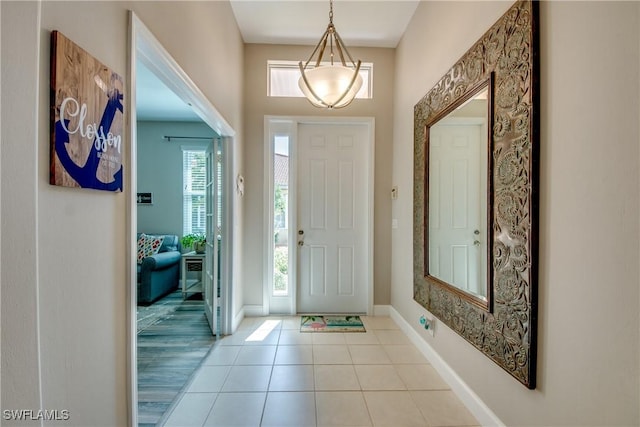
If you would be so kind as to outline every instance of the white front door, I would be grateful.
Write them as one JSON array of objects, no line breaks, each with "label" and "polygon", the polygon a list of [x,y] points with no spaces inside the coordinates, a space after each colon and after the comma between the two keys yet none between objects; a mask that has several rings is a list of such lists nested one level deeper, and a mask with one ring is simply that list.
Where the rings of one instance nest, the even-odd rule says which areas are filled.
[{"label": "white front door", "polygon": [[370,147],[369,126],[361,124],[299,124],[298,129],[297,156],[297,212],[298,274],[297,311],[301,313],[366,313],[368,306],[369,233],[368,213],[370,185],[368,172]]},{"label": "white front door", "polygon": [[485,149],[482,145],[483,127],[479,125],[438,123],[438,125],[430,128],[429,154],[430,158],[429,189],[429,274],[474,294],[483,295],[486,272],[486,218],[481,207],[486,205],[486,173],[486,162]]}]

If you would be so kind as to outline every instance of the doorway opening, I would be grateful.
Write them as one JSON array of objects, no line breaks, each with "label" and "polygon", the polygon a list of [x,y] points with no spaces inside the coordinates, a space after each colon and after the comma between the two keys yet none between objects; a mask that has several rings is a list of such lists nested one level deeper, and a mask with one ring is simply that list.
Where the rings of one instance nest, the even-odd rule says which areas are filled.
[{"label": "doorway opening", "polygon": [[[197,117],[198,124],[174,123],[176,132],[155,129],[154,143],[163,144],[177,165],[184,165],[182,151],[202,152],[205,166],[188,171],[193,178],[187,185],[181,176],[167,179],[156,193],[152,192],[139,200],[151,200],[150,206],[164,202],[177,206],[179,227],[160,225],[152,220],[146,223],[150,234],[161,234],[166,227],[172,243],[184,235],[183,218],[194,219],[196,228],[204,224],[204,230],[189,228],[189,230],[206,234],[206,248],[202,256],[186,248],[178,255],[180,275],[178,288],[167,295],[177,297],[179,304],[188,303],[196,287],[185,289],[182,285],[200,281],[202,294],[198,316],[207,330],[208,337],[229,333],[232,326],[233,260],[233,217],[234,151],[234,131],[136,15],[130,11],[130,92],[131,130],[129,182],[125,190],[128,194],[127,217],[128,246],[127,261],[129,268],[129,319],[130,425],[138,425],[141,420],[138,412],[139,392],[138,323],[138,286],[139,267],[136,262],[139,221],[139,211],[144,213],[144,207],[138,204],[138,191],[146,192],[144,188],[138,188],[141,155],[139,141],[141,131],[136,110],[138,106],[138,80],[142,80],[145,70],[149,72],[185,104],[191,107],[191,115]],[[151,178],[161,181],[170,173],[156,170]],[[173,197],[169,195],[167,189],[178,181],[179,185]],[[157,158],[160,154],[152,150],[147,156]],[[172,270],[170,279],[174,285],[176,278]],[[160,215],[161,220],[167,220],[168,214],[166,209],[164,217]],[[193,365],[191,373],[198,367]],[[184,168],[176,173],[183,174]],[[188,197],[191,203],[184,203]]]}]

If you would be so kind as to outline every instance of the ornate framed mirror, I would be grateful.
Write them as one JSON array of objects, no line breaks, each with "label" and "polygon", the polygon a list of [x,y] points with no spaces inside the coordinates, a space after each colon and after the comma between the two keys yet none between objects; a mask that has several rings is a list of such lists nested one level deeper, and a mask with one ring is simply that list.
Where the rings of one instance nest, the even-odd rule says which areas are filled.
[{"label": "ornate framed mirror", "polygon": [[535,389],[536,353],[539,124],[538,2],[523,0],[513,5],[440,80],[414,107],[414,299],[527,387]]}]

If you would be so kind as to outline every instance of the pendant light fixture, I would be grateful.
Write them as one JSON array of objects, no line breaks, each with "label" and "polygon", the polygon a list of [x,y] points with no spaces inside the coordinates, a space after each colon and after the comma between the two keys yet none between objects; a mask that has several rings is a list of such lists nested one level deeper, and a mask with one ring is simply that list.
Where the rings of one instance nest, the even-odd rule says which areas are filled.
[{"label": "pendant light fixture", "polygon": [[[332,109],[342,108],[350,104],[362,86],[363,80],[359,73],[361,61],[355,62],[352,58],[333,24],[333,0],[330,0],[329,25],[306,63],[298,62],[301,74],[298,84],[303,93],[312,104],[318,107]],[[322,62],[328,44],[329,47],[329,60],[327,64]],[[317,52],[318,54],[314,65],[309,66]],[[336,51],[338,58],[334,57]]]}]

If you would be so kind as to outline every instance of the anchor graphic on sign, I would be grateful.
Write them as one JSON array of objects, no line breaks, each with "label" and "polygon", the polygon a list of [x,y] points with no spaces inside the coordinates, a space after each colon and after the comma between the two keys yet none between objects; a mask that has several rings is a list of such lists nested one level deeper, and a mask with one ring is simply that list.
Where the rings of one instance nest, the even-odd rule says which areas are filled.
[{"label": "anchor graphic on sign", "polygon": [[55,123],[55,150],[60,162],[68,174],[77,182],[80,187],[111,191],[122,191],[123,172],[121,164],[119,169],[114,175],[114,181],[107,183],[100,181],[97,176],[97,172],[100,162],[97,140],[99,138],[104,138],[104,133],[109,131],[116,115],[117,111],[123,112],[123,95],[116,87],[111,91],[97,75],[94,79],[96,83],[108,97],[108,100],[103,113],[98,130],[94,137],[91,150],[84,166],[80,166],[73,161],[67,150],[67,146],[70,142],[69,124],[70,120],[62,118]]}]

